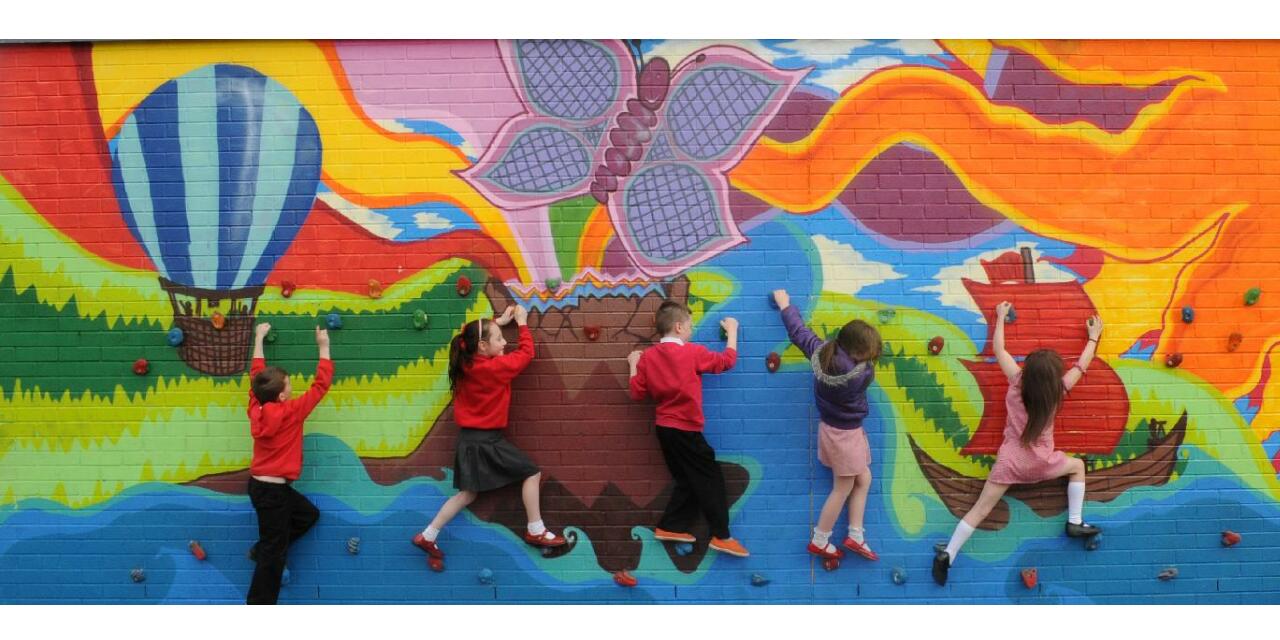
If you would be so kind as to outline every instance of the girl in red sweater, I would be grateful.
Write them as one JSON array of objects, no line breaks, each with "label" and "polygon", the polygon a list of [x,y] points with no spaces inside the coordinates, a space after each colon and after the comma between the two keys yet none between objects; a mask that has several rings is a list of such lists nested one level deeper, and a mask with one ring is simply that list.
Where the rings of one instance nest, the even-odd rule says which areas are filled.
[{"label": "girl in red sweater", "polygon": [[[454,418],[459,427],[454,462],[454,487],[460,491],[444,503],[426,529],[413,537],[412,542],[436,560],[445,557],[436,542],[440,529],[477,497],[478,493],[500,488],[522,480],[522,498],[529,519],[524,541],[537,547],[557,547],[565,544],[567,540],[544,527],[539,510],[539,486],[541,475],[537,466],[521,451],[503,437],[503,430],[507,429],[512,380],[529,365],[534,355],[534,346],[531,333],[527,326],[527,310],[513,303],[498,319],[479,319],[466,324],[450,345],[449,375],[454,396]],[[519,343],[515,352],[504,354],[506,341],[500,330],[514,318],[519,327]]]}]

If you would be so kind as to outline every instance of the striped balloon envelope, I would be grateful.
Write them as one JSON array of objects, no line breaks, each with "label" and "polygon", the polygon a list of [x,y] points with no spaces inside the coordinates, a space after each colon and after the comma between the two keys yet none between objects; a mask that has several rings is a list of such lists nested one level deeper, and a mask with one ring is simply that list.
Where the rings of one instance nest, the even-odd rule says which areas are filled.
[{"label": "striped balloon envelope", "polygon": [[136,107],[110,144],[115,190],[128,227],[150,257],[160,275],[174,284],[205,290],[231,290],[261,286],[306,219],[315,198],[321,164],[321,141],[315,121],[293,94],[280,83],[244,66],[221,64],[203,67],[162,84]]}]

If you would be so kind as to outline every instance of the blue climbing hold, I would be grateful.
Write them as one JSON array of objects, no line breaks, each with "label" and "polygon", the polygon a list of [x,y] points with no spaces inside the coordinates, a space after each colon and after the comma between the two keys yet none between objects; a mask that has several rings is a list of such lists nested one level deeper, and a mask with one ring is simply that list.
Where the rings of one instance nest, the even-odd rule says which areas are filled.
[{"label": "blue climbing hold", "polygon": [[170,347],[175,347],[181,345],[184,339],[184,334],[181,328],[177,327],[172,327],[167,334],[167,341]]},{"label": "blue climbing hold", "polygon": [[288,567],[286,566],[283,571],[281,579],[281,586],[290,584],[291,580],[291,573]]},{"label": "blue climbing hold", "polygon": [[1011,324],[1016,322],[1017,316],[1015,308],[1011,304],[1006,315],[1006,323]]},{"label": "blue climbing hold", "polygon": [[751,577],[751,585],[758,587],[765,586],[771,582],[768,578],[758,573],[754,573]]},{"label": "blue climbing hold", "polygon": [[900,567],[894,567],[891,571],[891,580],[896,585],[904,585],[907,581],[907,574],[904,568]]},{"label": "blue climbing hold", "polygon": [[679,556],[686,556],[692,554],[694,549],[692,543],[682,542],[674,545],[675,552]]},{"label": "blue climbing hold", "polygon": [[494,574],[492,570],[488,568],[482,568],[478,574],[477,578],[480,583],[486,585],[490,585],[494,583]]},{"label": "blue climbing hold", "polygon": [[1183,306],[1181,313],[1182,321],[1185,323],[1192,323],[1194,319],[1194,309],[1189,306]]},{"label": "blue climbing hold", "polygon": [[342,329],[342,318],[338,313],[334,312],[327,315],[326,320],[327,327],[330,329]]},{"label": "blue climbing hold", "polygon": [[145,581],[145,574],[142,568],[135,568],[130,571],[130,576],[133,582],[138,583]]}]

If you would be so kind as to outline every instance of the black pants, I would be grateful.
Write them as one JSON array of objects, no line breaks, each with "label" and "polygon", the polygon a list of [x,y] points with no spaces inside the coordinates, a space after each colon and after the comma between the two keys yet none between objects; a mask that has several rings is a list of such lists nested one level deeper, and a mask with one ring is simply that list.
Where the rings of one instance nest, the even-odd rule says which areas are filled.
[{"label": "black pants", "polygon": [[715,458],[715,452],[700,432],[693,432],[658,426],[656,432],[665,462],[675,481],[675,487],[658,526],[672,532],[688,532],[699,511],[706,517],[712,537],[726,539],[730,537],[727,493],[723,473]]},{"label": "black pants", "polygon": [[276,484],[264,482],[250,478],[248,485],[248,494],[258,517],[259,541],[255,546],[256,566],[247,598],[246,604],[277,604],[288,546],[310,530],[319,518],[319,511],[307,498],[286,484]]}]

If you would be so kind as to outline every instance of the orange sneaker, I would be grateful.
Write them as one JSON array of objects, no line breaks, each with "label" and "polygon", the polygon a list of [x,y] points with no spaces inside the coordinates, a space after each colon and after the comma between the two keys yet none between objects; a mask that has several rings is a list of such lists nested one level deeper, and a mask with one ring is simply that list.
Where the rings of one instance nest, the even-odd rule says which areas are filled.
[{"label": "orange sneaker", "polygon": [[713,537],[709,545],[710,548],[716,551],[739,557],[747,557],[750,555],[748,550],[735,539],[731,537],[726,539],[715,538]]},{"label": "orange sneaker", "polygon": [[845,548],[858,555],[870,561],[876,561],[879,559],[877,554],[864,544],[859,543],[850,537],[846,537],[842,544]]},{"label": "orange sneaker", "polygon": [[668,531],[661,528],[654,527],[654,539],[661,541],[689,543],[693,543],[697,540],[693,535],[686,533]]},{"label": "orange sneaker", "polygon": [[427,553],[431,558],[444,559],[444,554],[434,541],[427,541],[421,533],[417,533],[412,540],[412,544],[418,547]]}]

